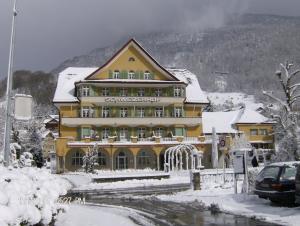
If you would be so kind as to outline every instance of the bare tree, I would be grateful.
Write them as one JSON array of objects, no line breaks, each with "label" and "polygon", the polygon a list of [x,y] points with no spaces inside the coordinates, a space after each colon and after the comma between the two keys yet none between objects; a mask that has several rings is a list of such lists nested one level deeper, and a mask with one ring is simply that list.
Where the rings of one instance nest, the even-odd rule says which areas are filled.
[{"label": "bare tree", "polygon": [[[267,96],[280,105],[280,110],[276,113],[273,112],[271,115],[278,123],[278,128],[276,132],[280,137],[279,145],[278,146],[279,150],[277,150],[280,157],[278,158],[281,160],[292,160],[299,159],[300,149],[300,139],[299,112],[297,109],[297,103],[300,99],[300,83],[296,83],[296,77],[300,74],[300,70],[293,70],[294,65],[288,62],[285,64],[280,64],[281,70],[276,71],[275,75],[277,76],[281,85],[284,94],[284,98],[280,98],[275,96],[272,92],[263,91],[263,94]],[[285,153],[285,157],[281,156]]]}]

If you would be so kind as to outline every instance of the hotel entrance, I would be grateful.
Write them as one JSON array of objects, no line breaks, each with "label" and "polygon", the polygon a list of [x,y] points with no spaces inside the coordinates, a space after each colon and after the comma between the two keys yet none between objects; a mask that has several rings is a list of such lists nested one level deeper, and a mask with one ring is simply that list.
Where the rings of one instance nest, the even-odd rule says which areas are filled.
[{"label": "hotel entrance", "polygon": [[114,154],[114,169],[117,170],[122,170],[127,169],[134,168],[134,157],[132,153],[129,149],[125,148],[119,148]]},{"label": "hotel entrance", "polygon": [[117,157],[116,159],[117,167],[118,170],[127,169],[128,169],[128,159],[124,152],[120,152]]}]

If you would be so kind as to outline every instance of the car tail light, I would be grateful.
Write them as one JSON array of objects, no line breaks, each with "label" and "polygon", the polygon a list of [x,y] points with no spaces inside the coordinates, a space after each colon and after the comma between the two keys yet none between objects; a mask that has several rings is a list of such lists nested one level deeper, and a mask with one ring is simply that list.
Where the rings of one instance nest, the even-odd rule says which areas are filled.
[{"label": "car tail light", "polygon": [[283,189],[283,185],[281,184],[271,184],[271,187],[275,190],[281,191]]}]

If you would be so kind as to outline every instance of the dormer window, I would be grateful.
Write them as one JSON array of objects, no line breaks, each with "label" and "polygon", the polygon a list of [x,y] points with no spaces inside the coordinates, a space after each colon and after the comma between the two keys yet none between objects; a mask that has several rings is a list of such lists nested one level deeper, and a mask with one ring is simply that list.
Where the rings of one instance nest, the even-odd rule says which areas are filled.
[{"label": "dormer window", "polygon": [[120,72],[117,70],[113,72],[113,78],[115,79],[119,79],[120,77]]},{"label": "dormer window", "polygon": [[129,71],[128,75],[128,79],[135,79],[135,75],[134,71]]},{"label": "dormer window", "polygon": [[145,81],[146,80],[150,80],[151,79],[150,72],[149,71],[145,71],[144,76]]},{"label": "dormer window", "polygon": [[84,97],[90,96],[90,87],[88,86],[82,86],[82,96],[86,96]]}]

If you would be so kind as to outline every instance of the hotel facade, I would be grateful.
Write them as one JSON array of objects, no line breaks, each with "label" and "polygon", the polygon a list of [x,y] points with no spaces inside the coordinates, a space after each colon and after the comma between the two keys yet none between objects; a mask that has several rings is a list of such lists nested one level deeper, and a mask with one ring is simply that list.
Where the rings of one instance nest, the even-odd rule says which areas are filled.
[{"label": "hotel facade", "polygon": [[56,140],[57,168],[58,172],[73,171],[81,168],[83,162],[82,158],[87,151],[97,145],[98,151],[98,169],[141,169],[148,168],[163,170],[164,162],[164,153],[167,148],[183,143],[192,144],[200,151],[204,152],[204,166],[210,167],[211,135],[204,136],[202,122],[202,111],[210,103],[200,87],[196,75],[185,69],[164,68],[143,49],[133,38],[126,44],[100,68],[68,68],[60,73],[53,102],[59,111],[59,136]]}]

